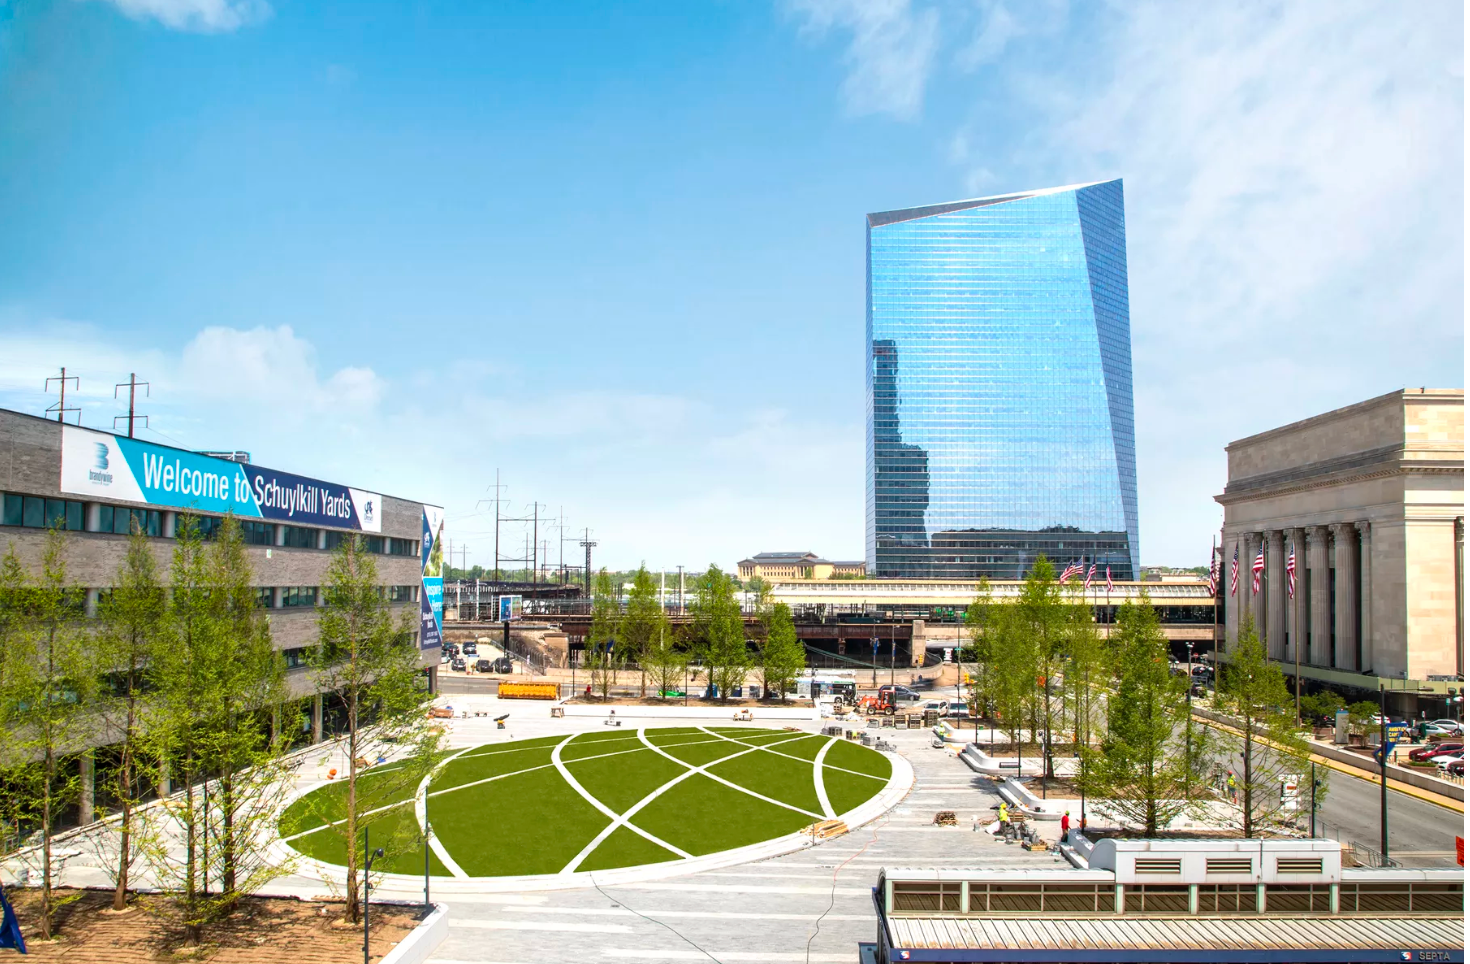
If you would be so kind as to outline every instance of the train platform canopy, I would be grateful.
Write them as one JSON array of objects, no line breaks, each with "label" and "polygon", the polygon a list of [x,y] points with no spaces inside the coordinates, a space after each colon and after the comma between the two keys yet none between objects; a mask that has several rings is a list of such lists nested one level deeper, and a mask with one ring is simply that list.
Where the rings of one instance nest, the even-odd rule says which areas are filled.
[{"label": "train platform canopy", "polygon": [[977,918],[888,916],[879,959],[891,962],[1111,962],[1257,962],[1273,964],[1296,962],[1464,961],[1465,917],[1177,917]]}]

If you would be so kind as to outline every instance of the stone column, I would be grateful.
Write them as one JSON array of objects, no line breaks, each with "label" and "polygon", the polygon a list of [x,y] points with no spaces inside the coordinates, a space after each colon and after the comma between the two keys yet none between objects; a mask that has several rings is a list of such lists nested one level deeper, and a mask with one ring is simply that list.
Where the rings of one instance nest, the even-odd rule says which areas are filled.
[{"label": "stone column", "polygon": [[1310,607],[1311,637],[1309,641],[1310,663],[1319,666],[1331,666],[1331,645],[1330,606],[1328,587],[1327,527],[1314,525],[1308,529],[1308,546],[1311,576],[1311,594],[1308,603]]},{"label": "stone column", "polygon": [[1333,666],[1338,669],[1354,671],[1358,669],[1356,621],[1356,602],[1358,575],[1356,560],[1357,536],[1355,525],[1350,523],[1332,525],[1335,546],[1336,592],[1335,622],[1336,626],[1336,641]]},{"label": "stone column", "polygon": [[93,588],[89,588],[85,590],[84,607],[84,614],[86,618],[91,619],[97,617],[100,598],[100,590]]},{"label": "stone column", "polygon": [[1259,589],[1253,588],[1255,576],[1251,569],[1254,564],[1257,553],[1264,548],[1266,533],[1251,533],[1249,560],[1244,567],[1243,573],[1247,587],[1251,594],[1251,610],[1253,623],[1258,636],[1264,646],[1267,638],[1267,629],[1266,584],[1264,574]]},{"label": "stone column", "polygon": [[323,734],[323,695],[319,693],[312,698],[312,744],[321,743]]},{"label": "stone column", "polygon": [[1356,523],[1359,540],[1359,576],[1358,597],[1361,616],[1359,620],[1359,670],[1372,670],[1376,664],[1373,646],[1374,635],[1372,630],[1371,611],[1372,586],[1371,579],[1371,525],[1366,520]]},{"label": "stone column", "polygon": [[89,749],[82,752],[79,757],[79,822],[84,825],[92,822],[96,819],[95,806],[95,759],[93,750]]},{"label": "stone column", "polygon": [[1307,543],[1305,529],[1293,527],[1290,531],[1290,546],[1295,553],[1297,578],[1295,595],[1289,600],[1291,627],[1291,643],[1289,657],[1294,662],[1310,664],[1310,654],[1307,648],[1309,637],[1307,629],[1308,601],[1304,593],[1306,581],[1304,577],[1307,564]]},{"label": "stone column", "polygon": [[1267,532],[1267,549],[1265,581],[1267,616],[1265,639],[1269,658],[1283,660],[1287,658],[1285,642],[1285,606],[1286,594],[1285,583],[1283,534],[1279,529]]}]

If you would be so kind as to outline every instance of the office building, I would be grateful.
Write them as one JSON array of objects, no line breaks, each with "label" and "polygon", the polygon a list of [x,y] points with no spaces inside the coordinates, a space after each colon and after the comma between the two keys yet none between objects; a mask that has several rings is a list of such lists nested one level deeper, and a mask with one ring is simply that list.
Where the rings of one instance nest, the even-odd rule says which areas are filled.
[{"label": "office building", "polygon": [[[1445,701],[1463,678],[1464,390],[1399,390],[1228,444],[1228,484],[1216,499],[1224,508],[1223,545],[1227,647],[1236,644],[1241,626],[1249,620],[1283,670],[1356,699],[1370,698],[1384,685],[1395,712],[1440,715],[1450,710]],[[1229,593],[1229,568],[1238,553],[1241,574],[1235,593]],[[1252,567],[1259,555],[1263,565],[1257,588]],[[1296,574],[1293,592],[1288,565]]]},{"label": "office building", "polygon": [[1130,327],[1122,182],[1117,180],[868,215],[866,547],[868,575],[881,578],[1020,579],[1040,554],[1063,563],[1081,559],[1128,581],[1139,571]]},{"label": "office building", "polygon": [[378,577],[394,612],[419,612],[418,628],[413,634],[429,690],[435,690],[440,657],[442,581],[438,566],[444,512],[439,507],[265,468],[243,459],[225,459],[0,409],[0,554],[12,548],[31,574],[39,573],[48,526],[67,531],[66,574],[87,617],[95,616],[99,595],[111,585],[126,553],[128,534],[135,526],[150,535],[161,578],[167,577],[181,517],[192,515],[207,538],[228,511],[239,517],[262,607],[267,611],[272,638],[288,668],[287,682],[294,696],[312,696],[310,718],[302,722],[313,742],[336,731],[343,713],[330,694],[316,692],[305,664],[305,652],[317,641],[318,615],[333,549],[346,537],[361,535],[377,558]]}]

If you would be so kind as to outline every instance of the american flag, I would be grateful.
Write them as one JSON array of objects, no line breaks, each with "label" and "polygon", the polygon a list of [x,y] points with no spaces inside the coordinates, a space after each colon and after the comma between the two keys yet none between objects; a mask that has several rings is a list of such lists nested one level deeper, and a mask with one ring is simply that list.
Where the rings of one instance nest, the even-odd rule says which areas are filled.
[{"label": "american flag", "polygon": [[1088,569],[1084,584],[1084,589],[1089,591],[1096,574],[1096,565],[1094,561]]},{"label": "american flag", "polygon": [[1107,592],[1110,594],[1113,588],[1113,583],[1111,575],[1111,570],[1110,565],[1106,568],[1106,582]]},{"label": "american flag", "polygon": [[1261,574],[1265,567],[1264,554],[1264,543],[1263,541],[1252,564],[1252,593],[1258,593],[1260,588],[1260,580]]},{"label": "american flag", "polygon": [[1285,566],[1285,570],[1287,577],[1289,598],[1294,598],[1296,583],[1296,568],[1294,544],[1289,551]]},{"label": "american flag", "polygon": [[1062,572],[1059,578],[1059,583],[1064,583],[1074,577],[1082,574],[1083,568],[1080,559],[1078,561],[1068,565]]},{"label": "american flag", "polygon": [[1239,546],[1237,545],[1234,550],[1230,572],[1230,594],[1233,598],[1237,591],[1239,579]]},{"label": "american flag", "polygon": [[1212,544],[1211,558],[1209,563],[1207,582],[1212,599],[1217,593],[1219,584],[1218,579],[1218,562],[1215,550]]}]

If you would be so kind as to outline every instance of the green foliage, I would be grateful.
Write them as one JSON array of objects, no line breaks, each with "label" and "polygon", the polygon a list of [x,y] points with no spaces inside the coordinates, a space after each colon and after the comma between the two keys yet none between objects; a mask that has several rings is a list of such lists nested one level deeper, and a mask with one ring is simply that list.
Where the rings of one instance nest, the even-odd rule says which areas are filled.
[{"label": "green foliage", "polygon": [[767,631],[758,655],[763,695],[769,698],[774,691],[784,702],[787,693],[795,684],[806,664],[805,651],[797,636],[790,608],[785,602],[774,604],[767,622]]},{"label": "green foliage", "polygon": [[1115,632],[1121,672],[1117,690],[1107,702],[1107,731],[1099,751],[1085,750],[1088,760],[1081,782],[1088,794],[1109,801],[1109,809],[1153,836],[1192,806],[1191,799],[1202,757],[1198,741],[1185,737],[1190,723],[1186,701],[1187,680],[1171,673],[1168,647],[1155,611],[1145,592],[1139,602],[1122,606]]},{"label": "green foliage", "polygon": [[[114,889],[113,910],[125,910],[132,868],[141,851],[134,845],[134,836],[147,829],[138,819],[137,811],[147,795],[146,787],[157,786],[158,764],[146,751],[144,733],[149,705],[144,685],[146,672],[165,633],[168,603],[148,535],[136,527],[129,537],[126,554],[114,577],[111,591],[103,597],[98,608],[99,631],[95,639],[98,661],[112,675],[113,685],[98,703],[101,716],[117,735],[117,765],[98,786],[118,804],[118,820],[100,823],[100,835],[94,840],[100,855],[116,855],[102,864],[110,869]],[[84,821],[95,817],[86,813]]]},{"label": "green foliage", "polygon": [[658,617],[657,630],[645,651],[642,664],[653,680],[655,688],[662,698],[667,694],[682,690],[684,686],[688,664],[688,654],[681,649],[667,614],[661,610]]},{"label": "green foliage", "polygon": [[[344,707],[347,731],[343,738],[348,759],[343,818],[321,834],[336,835],[347,859],[348,880],[354,880],[364,827],[370,814],[388,804],[411,795],[442,757],[441,735],[427,717],[428,694],[423,682],[418,648],[414,641],[412,617],[407,613],[396,623],[379,584],[375,558],[361,538],[344,539],[330,563],[319,618],[319,644],[309,660],[319,688],[337,693]],[[397,822],[393,835],[371,842],[385,851],[386,867],[408,853],[422,850],[424,837],[416,822]],[[347,889],[347,918],[356,921],[359,913],[357,889]],[[360,761],[372,762],[391,755],[396,758],[391,768],[366,771]],[[374,773],[371,780],[362,779],[365,772]]]},{"label": "green foliage", "polygon": [[1348,718],[1349,732],[1356,735],[1363,736],[1379,728],[1379,724],[1375,718],[1380,712],[1380,704],[1370,701],[1358,701],[1348,707]]},{"label": "green foliage", "polygon": [[[170,602],[159,644],[153,648],[146,673],[150,696],[148,748],[182,792],[156,813],[159,823],[144,845],[144,855],[190,945],[198,943],[204,927],[230,913],[241,897],[290,869],[272,860],[271,839],[280,780],[284,777],[287,741],[271,727],[273,715],[286,698],[283,662],[273,648],[268,621],[259,607],[252,571],[237,520],[228,515],[210,543],[201,539],[196,518],[181,516],[170,576]],[[184,840],[184,860],[169,847],[170,837]]]},{"label": "green foliage", "polygon": [[45,538],[40,579],[29,581],[11,546],[0,568],[0,662],[0,731],[5,733],[0,779],[8,788],[0,818],[17,828],[34,828],[40,845],[25,856],[25,863],[41,872],[39,931],[42,939],[49,939],[55,930],[57,910],[75,898],[61,899],[52,891],[59,869],[53,849],[53,835],[63,807],[79,794],[80,782],[62,758],[83,742],[92,726],[98,677],[95,655],[82,626],[76,591],[67,585],[65,532],[53,527]]},{"label": "green foliage", "polygon": [[664,628],[665,616],[663,606],[659,600],[657,583],[645,567],[641,566],[634,575],[625,613],[616,626],[616,634],[618,654],[622,662],[636,661],[640,668],[640,698],[646,695],[649,653]]},{"label": "green foliage", "polygon": [[695,599],[689,608],[692,615],[696,652],[703,662],[705,679],[717,688],[721,701],[727,701],[731,690],[742,683],[750,664],[750,656],[746,644],[743,619],[735,595],[735,581],[712,563],[707,571],[695,580]]},{"label": "green foliage", "polygon": [[616,590],[606,569],[599,572],[595,580],[591,623],[584,651],[593,687],[603,700],[607,699],[610,688],[616,681],[617,666],[615,648],[622,619],[621,608]]},{"label": "green foliage", "polygon": [[[1249,838],[1273,824],[1283,822],[1285,815],[1280,788],[1283,782],[1305,783],[1310,767],[1310,751],[1289,710],[1292,701],[1279,666],[1269,660],[1252,623],[1248,618],[1240,629],[1236,645],[1229,651],[1227,661],[1222,667],[1217,702],[1225,712],[1235,718],[1240,732],[1232,742],[1231,766],[1238,762],[1241,768],[1236,774],[1238,796],[1233,805],[1239,815],[1244,835]],[[1325,789],[1318,789],[1319,805]]]},{"label": "green foliage", "polygon": [[1329,689],[1325,689],[1316,693],[1306,694],[1301,697],[1301,709],[1304,722],[1334,722],[1337,711],[1344,708],[1346,704],[1341,695]]}]

